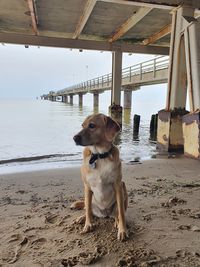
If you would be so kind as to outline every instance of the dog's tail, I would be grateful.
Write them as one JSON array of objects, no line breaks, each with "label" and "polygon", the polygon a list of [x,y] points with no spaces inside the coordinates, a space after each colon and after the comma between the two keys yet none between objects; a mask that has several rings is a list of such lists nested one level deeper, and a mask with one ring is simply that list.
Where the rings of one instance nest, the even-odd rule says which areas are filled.
[{"label": "dog's tail", "polygon": [[75,201],[75,202],[71,204],[70,209],[75,210],[80,210],[84,209],[85,205],[84,201],[82,200],[77,200],[79,201]]}]

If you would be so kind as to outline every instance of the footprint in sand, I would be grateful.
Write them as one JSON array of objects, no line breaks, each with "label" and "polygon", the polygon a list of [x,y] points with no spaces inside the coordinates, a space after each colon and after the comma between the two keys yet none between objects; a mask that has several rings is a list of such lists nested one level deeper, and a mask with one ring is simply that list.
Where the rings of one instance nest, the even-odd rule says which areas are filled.
[{"label": "footprint in sand", "polygon": [[47,239],[42,237],[40,238],[38,238],[32,241],[31,244],[31,245],[36,244],[41,245],[47,242]]},{"label": "footprint in sand", "polygon": [[58,220],[58,215],[54,214],[49,214],[45,216],[45,223],[55,224]]},{"label": "footprint in sand", "polygon": [[23,239],[21,234],[14,234],[12,235],[11,235],[10,239],[8,240],[8,244],[9,243],[21,240]]}]

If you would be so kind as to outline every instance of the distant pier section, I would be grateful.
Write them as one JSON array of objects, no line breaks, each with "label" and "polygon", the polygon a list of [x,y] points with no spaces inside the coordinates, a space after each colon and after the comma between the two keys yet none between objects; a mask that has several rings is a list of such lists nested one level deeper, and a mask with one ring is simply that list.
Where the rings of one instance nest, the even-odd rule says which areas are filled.
[{"label": "distant pier section", "polygon": [[[124,108],[131,108],[132,91],[140,89],[140,86],[151,85],[156,84],[167,83],[168,79],[169,56],[161,56],[129,67],[127,67],[122,69],[122,79],[121,88],[124,92]],[[99,103],[99,94],[107,90],[111,90],[112,86],[112,73],[110,73],[105,75],[80,83],[74,85],[63,89],[58,91],[51,91],[47,94],[40,96],[44,99],[55,101],[61,97],[63,102],[73,104],[73,95],[79,95],[79,105],[83,105],[83,95],[87,93],[93,93],[93,103],[94,107],[98,107]]]}]

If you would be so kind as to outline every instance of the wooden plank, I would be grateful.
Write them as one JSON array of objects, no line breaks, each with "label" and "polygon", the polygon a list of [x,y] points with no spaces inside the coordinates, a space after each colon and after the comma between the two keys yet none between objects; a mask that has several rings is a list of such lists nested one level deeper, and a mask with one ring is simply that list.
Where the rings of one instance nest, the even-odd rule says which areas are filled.
[{"label": "wooden plank", "polygon": [[38,35],[37,21],[35,11],[34,1],[33,3],[34,0],[27,0],[28,2],[29,9],[31,17],[32,24],[33,30],[36,35]]},{"label": "wooden plank", "polygon": [[114,35],[109,39],[109,42],[111,42],[115,41],[125,34],[127,32],[135,25],[145,17],[152,9],[153,8],[146,7],[142,7],[135,13],[124,23],[116,30]]},{"label": "wooden plank", "polygon": [[73,37],[75,39],[77,39],[81,33],[89,18],[96,4],[97,0],[87,0],[86,5],[85,5],[83,13],[79,20],[79,21],[74,34]]},{"label": "wooden plank", "polygon": [[78,39],[61,38],[40,36],[32,35],[28,35],[8,33],[4,33],[0,32],[0,42],[3,43],[21,44],[25,45],[42,46],[52,47],[65,48],[84,49],[88,50],[109,51],[117,51],[119,50],[123,52],[130,53],[141,53],[146,54],[165,55],[169,55],[169,48],[165,47],[153,46],[146,46],[138,44],[133,44],[122,42],[117,42],[111,43],[103,41],[82,40]]},{"label": "wooden plank", "polygon": [[98,0],[98,1],[111,3],[123,5],[127,5],[141,7],[156,8],[161,9],[172,10],[173,8],[179,6],[176,4],[161,4],[159,0],[158,1],[156,0],[152,1],[152,3],[144,1],[134,1],[124,0]]},{"label": "wooden plank", "polygon": [[171,30],[171,24],[169,24],[165,26],[160,30],[154,34],[150,37],[145,39],[144,41],[143,39],[143,44],[146,45],[152,44],[154,43],[165,36],[169,34],[170,34]]},{"label": "wooden plank", "polygon": [[200,1],[198,0],[175,0],[177,1],[173,0],[97,0],[100,1],[107,2],[111,3],[127,5],[131,5],[143,7],[149,7],[154,8],[171,10],[172,9],[175,7],[178,7],[179,5],[183,5],[191,7],[198,9],[200,8]]}]

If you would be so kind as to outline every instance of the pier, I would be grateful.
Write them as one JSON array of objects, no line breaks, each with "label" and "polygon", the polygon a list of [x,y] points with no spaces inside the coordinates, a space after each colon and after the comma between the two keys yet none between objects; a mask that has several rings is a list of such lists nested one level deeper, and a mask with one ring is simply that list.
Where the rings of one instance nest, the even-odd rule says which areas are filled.
[{"label": "pier", "polygon": [[[73,94],[79,94],[79,104],[83,105],[83,95],[88,92],[93,93],[94,97],[94,105],[98,105],[100,92],[111,89],[111,97],[110,112],[112,117],[121,123],[122,109],[120,101],[121,91],[124,90],[125,103],[124,107],[129,108],[131,104],[130,100],[132,91],[137,90],[141,85],[164,82],[168,81],[168,92],[165,106],[158,114],[158,144],[159,150],[181,152],[187,156],[200,159],[200,34],[200,1],[188,0],[131,0],[85,0],[63,1],[36,1],[30,0],[24,1],[17,0],[13,1],[0,1],[0,10],[4,11],[1,17],[0,42],[25,45],[26,49],[30,45],[77,49],[81,51],[84,49],[100,51],[112,51],[112,73],[59,91],[54,88],[47,95],[54,101],[57,96],[61,96],[63,102],[73,103]],[[135,66],[122,70],[122,59],[123,53],[136,53],[169,56],[169,64],[164,68],[159,69],[157,59],[151,63],[149,70],[145,72],[144,65]],[[186,112],[186,105],[187,91],[189,96],[190,108]]]},{"label": "pier", "polygon": [[[124,91],[124,109],[131,109],[132,102],[132,91],[139,90],[140,86],[151,85],[156,84],[167,83],[168,77],[169,56],[162,56],[122,69],[121,78],[121,91]],[[82,106],[83,104],[83,96],[87,93],[93,94],[93,106],[98,108],[99,104],[99,94],[112,89],[112,73],[109,73],[102,76],[71,86],[55,92],[49,92],[49,94],[41,95],[42,99],[47,99],[52,101],[56,101],[57,97],[60,97],[64,103],[68,103],[73,104],[73,96],[78,95],[79,99],[79,105]],[[121,94],[119,94],[118,105],[120,105]]]}]

